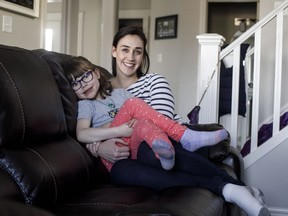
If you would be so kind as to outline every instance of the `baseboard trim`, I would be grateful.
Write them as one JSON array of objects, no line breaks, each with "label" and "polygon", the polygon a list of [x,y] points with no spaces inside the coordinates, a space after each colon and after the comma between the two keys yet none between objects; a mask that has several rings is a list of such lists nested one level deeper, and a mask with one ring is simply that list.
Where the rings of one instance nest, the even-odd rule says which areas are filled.
[{"label": "baseboard trim", "polygon": [[269,210],[271,214],[271,216],[288,216],[288,209],[274,208],[269,208]]}]

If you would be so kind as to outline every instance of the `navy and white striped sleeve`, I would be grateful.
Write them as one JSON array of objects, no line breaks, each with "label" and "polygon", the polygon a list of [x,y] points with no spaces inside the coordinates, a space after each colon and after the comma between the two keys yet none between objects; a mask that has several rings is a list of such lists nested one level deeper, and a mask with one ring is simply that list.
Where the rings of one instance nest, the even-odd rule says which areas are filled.
[{"label": "navy and white striped sleeve", "polygon": [[152,107],[159,112],[172,119],[174,119],[175,108],[175,104],[173,95],[170,87],[168,82],[165,77],[159,74],[155,74],[155,75],[150,77],[150,98],[151,96],[150,103],[151,107]]},{"label": "navy and white striped sleeve", "polygon": [[175,114],[175,103],[173,95],[171,89],[167,80],[164,76],[156,73],[147,74],[139,79],[136,83],[133,84],[129,87],[127,89],[130,93],[136,97],[140,98],[153,108],[164,115],[179,122],[179,123],[183,123],[182,119],[179,115]]}]

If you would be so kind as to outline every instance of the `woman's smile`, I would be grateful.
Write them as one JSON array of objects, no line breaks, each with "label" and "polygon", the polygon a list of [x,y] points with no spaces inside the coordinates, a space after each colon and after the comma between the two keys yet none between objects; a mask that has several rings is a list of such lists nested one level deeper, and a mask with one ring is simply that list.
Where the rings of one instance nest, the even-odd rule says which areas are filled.
[{"label": "woman's smile", "polygon": [[126,62],[122,63],[127,67],[131,68],[135,66],[135,64],[133,63],[124,63]]}]

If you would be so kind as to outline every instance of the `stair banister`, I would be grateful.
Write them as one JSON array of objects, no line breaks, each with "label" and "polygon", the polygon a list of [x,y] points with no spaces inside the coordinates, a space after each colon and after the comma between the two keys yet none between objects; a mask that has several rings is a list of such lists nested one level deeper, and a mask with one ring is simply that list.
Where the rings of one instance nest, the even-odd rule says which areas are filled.
[{"label": "stair banister", "polygon": [[[231,117],[226,119],[225,123],[228,127],[231,135],[231,145],[236,146],[240,133],[241,147],[249,135],[251,145],[250,153],[244,159],[246,168],[250,166],[286,139],[287,140],[288,126],[280,130],[280,117],[284,104],[288,101],[281,101],[282,97],[281,94],[283,90],[282,84],[283,66],[283,57],[288,55],[282,52],[285,50],[283,40],[287,32],[284,32],[284,16],[287,15],[288,0],[286,0],[278,6],[272,11],[250,28],[223,50],[221,48],[225,40],[221,35],[215,34],[204,34],[197,36],[200,46],[198,77],[198,88],[197,95],[199,100],[210,82],[214,69],[215,74],[204,98],[201,104],[201,110],[199,116],[199,123],[210,123],[219,122],[218,116],[219,96],[220,61],[229,56],[233,59],[232,99],[231,110]],[[248,83],[253,82],[253,93],[249,95],[252,99],[252,111],[247,114],[252,123],[246,126],[249,132],[243,133],[238,130],[238,117],[239,85],[239,77],[240,53],[240,47],[249,37],[254,37],[254,46],[246,52],[245,66],[250,75],[248,70],[252,70],[253,78],[248,77]],[[263,112],[265,99],[260,102],[260,92],[266,87],[259,84],[263,78],[267,73],[267,69],[269,73],[274,81],[274,93],[272,101],[269,97],[269,104],[273,103],[273,109],[271,119],[273,122],[273,128],[272,137],[260,146],[258,146],[258,131],[260,126],[264,124],[267,113]],[[272,28],[276,25],[276,36],[271,38],[276,43],[271,45],[275,48],[275,58],[264,59],[260,56],[266,49],[266,39],[271,42],[270,38],[265,37],[263,29],[268,29],[271,23]],[[268,64],[276,64],[272,70],[264,67]]]},{"label": "stair banister", "polygon": [[239,37],[230,44],[229,47],[228,47],[223,50],[222,51],[220,55],[220,59],[223,59],[223,57],[228,55],[237,45],[239,45],[252,36],[257,29],[260,28],[264,27],[267,23],[279,14],[279,12],[285,10],[288,6],[288,1],[284,1],[284,2],[276,7],[275,10],[271,11],[269,14],[252,26],[245,32]]},{"label": "stair banister", "polygon": [[261,52],[261,28],[260,28],[256,30],[254,37],[254,67],[253,72],[254,70],[253,77],[253,91],[252,112],[251,131],[251,152],[255,150],[257,148],[258,138],[258,131],[259,113],[260,83],[260,72]]},{"label": "stair banister", "polygon": [[282,81],[281,83],[282,77],[282,69],[283,51],[282,53],[283,47],[283,11],[282,11],[277,15],[276,30],[276,41],[275,62],[275,74],[274,95],[274,105],[273,110],[274,108],[273,120],[274,124],[273,125],[273,136],[277,133],[279,132],[280,126],[280,117],[281,97],[281,91]]},{"label": "stair banister", "polygon": [[230,122],[231,127],[230,132],[229,130],[231,137],[231,145],[234,145],[232,146],[237,147],[238,140],[238,117],[239,97],[239,89],[240,69],[240,45],[238,45],[233,51],[233,65],[232,88],[232,95],[231,100],[232,98],[231,105],[231,124]]},{"label": "stair banister", "polygon": [[[209,87],[200,105],[201,109],[199,116],[199,123],[213,123],[218,122],[219,86],[219,55],[221,48],[225,41],[224,37],[218,34],[204,34],[196,36],[200,45],[200,58],[198,73],[198,89],[197,96],[199,101],[204,92],[210,82]],[[216,70],[214,75],[211,80],[212,73]]]}]

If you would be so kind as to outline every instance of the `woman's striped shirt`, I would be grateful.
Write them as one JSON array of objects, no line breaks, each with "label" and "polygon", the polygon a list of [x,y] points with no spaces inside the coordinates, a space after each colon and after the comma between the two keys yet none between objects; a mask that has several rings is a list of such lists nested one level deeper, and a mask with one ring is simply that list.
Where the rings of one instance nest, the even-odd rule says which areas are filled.
[{"label": "woman's striped shirt", "polygon": [[175,114],[175,104],[173,95],[168,82],[165,77],[159,74],[155,73],[150,73],[152,74],[147,74],[139,78],[139,80],[127,88],[127,92],[128,91],[134,96],[140,98],[153,108],[164,115],[181,123],[183,123],[182,119],[179,115]]}]

